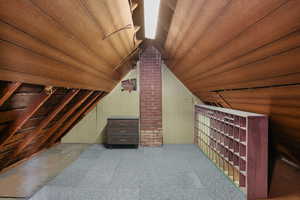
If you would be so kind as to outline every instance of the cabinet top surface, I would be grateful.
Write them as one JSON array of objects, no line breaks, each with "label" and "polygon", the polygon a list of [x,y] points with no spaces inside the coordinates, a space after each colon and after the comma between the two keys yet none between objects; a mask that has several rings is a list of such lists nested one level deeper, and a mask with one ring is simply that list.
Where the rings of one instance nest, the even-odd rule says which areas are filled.
[{"label": "cabinet top surface", "polygon": [[112,116],[108,118],[106,119],[108,120],[139,120],[139,118],[134,116]]},{"label": "cabinet top surface", "polygon": [[205,105],[199,104],[198,104],[195,106],[202,108],[218,111],[231,114],[240,116],[245,117],[252,117],[250,116],[257,117],[267,117],[267,115],[255,113],[243,111],[231,109],[224,108],[212,106]]}]

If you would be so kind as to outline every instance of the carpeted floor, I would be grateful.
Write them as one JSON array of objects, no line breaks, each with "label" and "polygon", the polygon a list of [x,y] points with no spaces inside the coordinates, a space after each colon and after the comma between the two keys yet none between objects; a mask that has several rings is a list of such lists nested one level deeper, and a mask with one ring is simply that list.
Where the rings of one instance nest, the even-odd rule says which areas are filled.
[{"label": "carpeted floor", "polygon": [[109,150],[99,145],[92,145],[74,162],[60,174],[43,187],[36,193],[32,196],[31,200],[107,200],[236,200],[245,199],[244,195],[207,159],[195,145],[165,145],[161,148],[118,149]]}]

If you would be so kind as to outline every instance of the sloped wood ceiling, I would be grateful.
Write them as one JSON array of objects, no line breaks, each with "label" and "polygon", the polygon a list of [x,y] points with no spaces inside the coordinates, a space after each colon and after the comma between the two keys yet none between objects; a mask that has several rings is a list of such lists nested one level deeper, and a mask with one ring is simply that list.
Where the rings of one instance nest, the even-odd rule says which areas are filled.
[{"label": "sloped wood ceiling", "polygon": [[[143,0],[0,0],[0,116],[0,170],[55,143],[94,106],[96,102],[112,89],[131,66],[131,62],[137,58],[141,42],[144,38],[143,15]],[[161,0],[157,37],[155,41],[144,41],[143,45],[155,45],[161,52],[167,65],[192,92],[205,102],[232,108],[262,113],[270,114],[270,136],[272,147],[296,162],[300,163],[300,15],[300,0],[292,0]]]},{"label": "sloped wood ceiling", "polygon": [[31,156],[47,147],[51,146],[59,141],[61,137],[91,110],[101,98],[111,90],[131,67],[131,58],[137,55],[141,41],[135,37],[140,28],[133,24],[132,13],[138,5],[125,0],[8,0],[1,0],[0,7],[0,150],[0,171]]},{"label": "sloped wood ceiling", "polygon": [[300,163],[300,47],[300,0],[212,0],[184,0],[177,3],[164,47],[168,58],[167,65],[190,90],[205,102],[232,108],[261,113],[270,114],[270,136],[273,147],[288,156],[294,161]]},{"label": "sloped wood ceiling", "polygon": [[132,20],[131,9],[128,1],[124,0],[70,0],[66,1],[52,0],[2,0],[0,6],[0,37],[1,41],[0,52],[0,80],[17,80],[22,82],[52,85],[75,88],[81,88],[97,90],[110,91],[120,78],[121,74],[118,70],[124,59],[134,52],[140,42],[135,39],[136,30]]}]

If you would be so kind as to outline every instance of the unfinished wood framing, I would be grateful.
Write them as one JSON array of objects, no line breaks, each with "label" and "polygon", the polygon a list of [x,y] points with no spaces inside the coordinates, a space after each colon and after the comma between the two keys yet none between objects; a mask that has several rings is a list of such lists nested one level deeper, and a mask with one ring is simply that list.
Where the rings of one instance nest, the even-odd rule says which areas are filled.
[{"label": "unfinished wood framing", "polygon": [[1,107],[10,96],[11,98],[11,96],[18,88],[21,84],[20,82],[16,82],[14,83],[9,83],[5,89],[4,89],[0,98],[0,105]]},{"label": "unfinished wood framing", "polygon": [[[76,120],[72,120],[72,124],[68,126],[70,129],[70,126],[76,124],[88,110],[91,106],[95,106],[96,104],[106,92],[100,91],[94,91],[75,89],[70,89],[29,84],[25,83],[19,83],[0,81],[0,92],[6,96],[6,100],[0,108],[0,131],[2,136],[0,146],[0,171],[21,162],[31,156],[35,153],[40,151],[50,145],[46,141],[50,138],[59,138],[63,134],[57,131],[62,129],[60,127],[65,125],[65,121],[70,121],[71,116],[76,115]],[[55,145],[56,140],[50,144]],[[61,134],[58,136],[54,135],[56,134]]]},{"label": "unfinished wood framing", "polygon": [[79,90],[71,90],[62,101],[62,103],[57,106],[46,118],[42,121],[34,131],[34,134],[28,136],[21,145],[20,144],[13,155],[14,156],[16,156],[18,154],[32,142],[32,140],[40,134],[41,134],[42,130],[48,126],[49,124],[57,115],[74,97],[78,94]]}]

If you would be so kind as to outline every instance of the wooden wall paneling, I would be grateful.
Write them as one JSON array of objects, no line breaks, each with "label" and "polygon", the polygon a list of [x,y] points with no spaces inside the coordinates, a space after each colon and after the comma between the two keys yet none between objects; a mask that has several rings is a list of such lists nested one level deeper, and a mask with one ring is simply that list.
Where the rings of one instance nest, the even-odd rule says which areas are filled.
[{"label": "wooden wall paneling", "polygon": [[12,125],[9,126],[9,128],[8,132],[1,136],[0,148],[16,134],[16,133],[34,114],[50,97],[53,94],[46,89],[48,88],[45,88],[45,89],[37,98],[33,100],[31,104],[27,107],[25,112],[18,118],[14,121]]},{"label": "wooden wall paneling", "polygon": [[[195,30],[193,30],[200,26],[194,26],[192,31],[190,31],[191,26],[197,21],[201,21],[202,17],[199,17],[199,15],[204,15],[202,10],[204,6],[208,7],[209,5],[204,5],[216,1],[212,1],[200,0],[198,1],[188,0],[185,1],[178,1],[178,2],[175,8],[174,13],[169,29],[169,33],[166,41],[163,45],[168,53],[168,56],[174,59],[178,51],[183,48],[182,43],[186,44],[187,40],[191,40],[191,36]],[[215,5],[222,5],[223,0],[219,2],[215,3]],[[218,13],[216,12],[209,12],[212,13]]]},{"label": "wooden wall paneling", "polygon": [[287,2],[286,0],[265,0],[267,1],[254,0],[250,1],[246,0],[241,0],[239,1],[231,1],[226,7],[224,11],[208,28],[205,32],[201,37],[193,46],[182,58],[177,61],[175,65],[179,65],[174,70],[179,73],[183,70],[181,66],[185,65],[184,69],[186,70],[189,69],[211,54],[231,41],[254,25],[274,11]]},{"label": "wooden wall paneling", "polygon": [[[194,19],[189,19],[188,17],[186,21],[190,20],[194,20],[193,21],[188,29],[189,30],[188,35],[185,39],[180,42],[177,46],[180,46],[180,48],[175,49],[175,54],[172,54],[172,61],[171,59],[168,63],[169,68],[174,68],[177,61],[183,57],[195,44],[202,36],[205,32],[224,11],[230,2],[230,0],[220,0],[210,1],[206,0],[200,9],[196,18]],[[178,21],[174,18],[169,32],[172,33],[172,28],[177,26]],[[168,41],[169,39],[170,45],[176,45],[176,43],[172,43],[172,37],[166,40]],[[178,6],[178,8],[174,11],[180,10],[182,6]],[[181,12],[189,12],[185,10],[184,10]]]},{"label": "wooden wall paneling", "polygon": [[[81,96],[77,102],[60,117],[58,121],[56,121],[54,125],[45,132],[39,143],[35,148],[36,150],[44,146],[47,140],[56,133],[56,132],[63,124],[77,109],[78,108],[93,94],[93,91],[87,91]],[[78,95],[80,95],[79,93]]]},{"label": "wooden wall paneling", "polygon": [[87,100],[85,105],[81,106],[77,112],[67,120],[64,124],[57,132],[57,133],[52,136],[47,144],[49,146],[53,145],[65,132],[87,109],[101,96],[101,93],[95,95],[88,100]]},{"label": "wooden wall paneling", "polygon": [[[289,76],[300,72],[300,68],[298,67],[300,63],[300,59],[299,55],[300,51],[300,47],[298,47],[286,52],[276,55],[267,58],[258,62],[242,66],[233,69],[222,73],[222,76],[215,76],[205,80],[205,81],[198,82],[192,85],[189,85],[192,91],[202,90],[205,88],[206,92],[208,90],[235,89],[233,88],[248,88],[244,86],[248,84],[248,87],[255,87],[270,86],[267,81],[264,85],[264,80],[270,80],[275,79],[275,82],[271,85],[289,84],[296,83],[300,81],[296,79],[293,81],[286,81],[285,76]],[[279,79],[283,77],[282,81]]]},{"label": "wooden wall paneling", "polygon": [[20,87],[21,83],[22,82],[12,82],[14,83],[9,83],[6,88],[2,91],[2,93],[0,97],[0,108],[3,105],[6,100],[10,98],[13,93]]},{"label": "wooden wall paneling", "polygon": [[[25,77],[32,75],[41,77],[43,80],[47,80],[51,79],[56,81],[51,82],[55,85],[62,86],[57,82],[64,82],[63,86],[74,88],[77,88],[78,84],[81,88],[99,88],[105,91],[110,91],[113,86],[111,83],[102,80],[94,76],[84,73],[77,69],[75,69],[68,65],[65,65],[59,62],[40,55],[32,52],[19,46],[14,45],[5,41],[0,41],[1,45],[0,64],[0,70],[5,70],[13,72],[15,71],[24,74],[19,79],[27,80]],[[12,78],[1,71],[0,75],[0,79],[4,80]],[[29,82],[38,82],[40,81],[35,79]],[[45,81],[42,81],[41,84],[44,84]]]},{"label": "wooden wall paneling", "polygon": [[26,93],[20,92],[22,93],[16,92],[15,92],[13,96],[10,98],[0,107],[0,111],[5,113],[9,113],[9,111],[16,109],[21,111],[24,107],[25,108],[40,95],[40,92]]},{"label": "wooden wall paneling", "polygon": [[106,74],[103,70],[101,71],[93,66],[88,65],[75,59],[69,55],[54,47],[46,43],[15,27],[0,20],[0,30],[1,28],[0,37],[1,39],[12,43],[20,46],[26,49],[28,49],[36,53],[58,61],[64,64],[69,65],[80,70],[84,73],[85,72],[91,74],[96,75],[109,82],[112,81],[110,76]]},{"label": "wooden wall paneling", "polygon": [[127,50],[127,54],[126,56],[131,53],[134,48],[138,47],[134,44],[135,36],[135,28],[132,17],[132,12],[128,12],[129,9],[131,11],[130,5],[128,1],[119,0],[113,1],[109,1],[109,0],[105,2],[107,2],[107,6],[112,10],[111,14],[114,22],[115,23],[117,28],[115,29],[119,29],[124,27],[130,25],[131,28],[129,30],[128,28],[119,33],[119,35],[122,39],[122,41],[126,44]]},{"label": "wooden wall paneling", "polygon": [[145,39],[144,28],[144,20],[143,1],[141,0],[135,0],[131,2],[136,2],[138,3],[138,7],[132,12],[132,18],[134,25],[140,26],[141,27],[139,31],[136,34],[136,38],[139,40],[143,40]]},{"label": "wooden wall paneling", "polygon": [[[3,69],[2,70],[0,66],[0,79],[3,80],[9,81],[13,80],[17,80],[22,82],[26,82],[32,84],[49,85],[53,85],[56,87],[76,88],[94,90],[98,90],[99,88],[103,88],[103,86],[98,87],[100,86],[83,85],[79,83],[74,82],[72,83],[68,81],[64,80],[60,80],[52,78],[42,77],[39,75],[34,75],[26,73],[21,72],[17,72],[9,70]],[[116,84],[115,82],[112,86],[112,89]],[[103,91],[109,91],[111,90],[103,89]],[[102,79],[98,79],[99,82]]]},{"label": "wooden wall paneling", "polygon": [[100,59],[95,55],[77,38],[71,33],[65,29],[62,25],[58,23],[50,16],[34,5],[31,1],[23,0],[10,0],[0,5],[0,11],[1,9],[0,17],[3,21],[19,29],[53,48],[55,48],[59,50],[65,54],[70,56],[74,59],[86,64],[92,67],[95,66],[100,70],[108,74],[112,75],[111,66]]},{"label": "wooden wall paneling", "polygon": [[[58,23],[75,37],[90,50],[90,52],[97,56],[98,58],[111,66],[115,66],[121,58],[121,56],[114,45],[111,40],[103,40],[104,34],[103,28],[97,23],[83,2],[78,0],[68,1],[60,1],[42,0],[44,1],[36,0],[31,0],[31,2]],[[99,11],[100,13],[103,8]],[[64,16],[63,18],[60,16]],[[102,50],[105,49],[105,51]]]},{"label": "wooden wall paneling", "polygon": [[225,65],[216,66],[212,69],[208,71],[206,71],[200,74],[199,73],[197,77],[194,78],[188,79],[184,82],[189,85],[199,81],[200,82],[205,79],[215,77],[213,76],[218,76],[222,73],[238,67],[241,66],[253,63],[258,62],[267,58],[271,56],[275,56],[279,54],[293,49],[299,46],[300,46],[300,31],[295,31],[297,32],[292,33],[286,37],[283,38],[270,44],[258,49],[251,53],[240,57],[230,62],[223,64]]},{"label": "wooden wall paneling", "polygon": [[[95,22],[101,27],[103,34],[102,40],[109,42],[114,46],[117,53],[123,58],[129,53],[130,49],[130,41],[123,36],[128,34],[126,34],[126,29],[122,30],[119,29],[126,27],[127,24],[119,23],[121,22],[120,18],[120,14],[118,11],[118,5],[121,4],[124,6],[129,3],[125,1],[121,2],[119,1],[106,1],[86,0],[81,2],[86,8],[94,19]],[[130,10],[128,6],[127,12],[130,13]],[[120,30],[115,34],[113,33],[118,30]]]},{"label": "wooden wall paneling", "polygon": [[[236,109],[266,114],[270,116],[270,135],[272,139],[272,152],[275,148],[281,153],[287,156],[295,162],[300,163],[299,157],[300,153],[299,149],[300,137],[299,133],[300,111],[300,85],[288,85],[287,86],[283,86],[263,88],[249,89],[226,91],[221,91],[219,92],[222,96],[230,105]],[[215,92],[208,93],[199,93],[199,97],[206,97],[212,101],[217,102],[217,97]]]},{"label": "wooden wall paneling", "polygon": [[31,143],[33,139],[34,139],[39,135],[40,135],[43,129],[47,127],[47,126],[66,105],[78,94],[79,90],[74,90],[74,89],[67,93],[67,94],[65,97],[57,107],[44,119],[43,119],[35,129],[34,132],[34,134],[28,135],[30,136],[25,138],[24,140],[18,147],[13,155],[14,158],[17,155]]},{"label": "wooden wall paneling", "polygon": [[[222,67],[224,72],[223,65],[237,59],[252,57],[246,54],[256,54],[257,58],[258,59],[276,54],[276,53],[285,51],[299,45],[300,13],[300,1],[290,1],[285,4],[269,15],[248,29],[222,48],[218,49],[216,52],[188,70],[182,75],[182,79],[191,81],[196,79],[197,80],[202,77],[211,74],[216,73],[216,71],[221,71],[217,69]],[[289,15],[285,15],[288,11]]]},{"label": "wooden wall paneling", "polygon": [[20,116],[25,110],[25,108],[21,108],[19,109],[15,109],[6,111],[2,111],[0,115],[0,121],[1,125],[3,123],[7,123],[14,120],[15,119],[19,117],[17,116]]},{"label": "wooden wall paneling", "polygon": [[167,3],[170,1],[162,1],[160,7],[157,29],[156,38],[155,40],[160,43],[160,46],[163,47],[167,38],[168,33],[170,25],[171,24],[174,12],[175,11],[171,9],[169,5],[171,3]]}]

